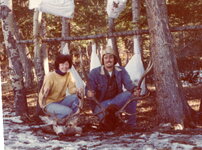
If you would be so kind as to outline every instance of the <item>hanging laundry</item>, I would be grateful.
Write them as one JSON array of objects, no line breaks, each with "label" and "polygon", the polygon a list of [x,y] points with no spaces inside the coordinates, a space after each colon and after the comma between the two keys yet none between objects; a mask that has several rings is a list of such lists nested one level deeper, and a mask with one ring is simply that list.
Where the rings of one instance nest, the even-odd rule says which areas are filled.
[{"label": "hanging laundry", "polygon": [[[134,37],[134,54],[125,67],[125,68],[129,74],[130,78],[131,78],[135,85],[138,85],[138,83],[145,70],[143,64],[141,57],[140,51],[140,47],[138,38],[136,37]],[[147,90],[145,84],[145,78],[142,82],[141,87],[141,93],[139,94],[143,95],[146,94]]]},{"label": "hanging laundry", "polygon": [[112,18],[117,18],[121,12],[125,9],[127,0],[108,0],[107,2],[107,6],[106,10],[109,17]]},{"label": "hanging laundry", "polygon": [[95,68],[101,66],[101,63],[99,58],[96,52],[96,45],[94,42],[92,45],[92,50],[90,62],[90,71]]},{"label": "hanging laundry", "polygon": [[65,17],[69,18],[73,18],[74,10],[75,6],[74,4],[74,0],[29,0],[29,9],[34,9],[34,8],[42,12],[48,13],[53,15]]},{"label": "hanging laundry", "polygon": [[[85,83],[84,82],[78,73],[73,65],[72,65],[71,69],[68,71],[71,72],[75,80],[76,86],[78,89],[82,89],[80,88],[85,89]],[[66,43],[63,49],[62,48],[62,53],[65,54],[70,54],[67,43]],[[69,95],[68,89],[67,88],[66,95]]]}]

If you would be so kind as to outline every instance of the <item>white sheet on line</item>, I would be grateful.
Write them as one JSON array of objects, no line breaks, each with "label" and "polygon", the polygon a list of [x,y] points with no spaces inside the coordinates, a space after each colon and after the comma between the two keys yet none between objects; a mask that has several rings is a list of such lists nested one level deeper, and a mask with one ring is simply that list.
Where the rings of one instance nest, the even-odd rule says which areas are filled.
[{"label": "white sheet on line", "polygon": [[53,15],[65,17],[69,18],[73,18],[75,5],[74,4],[74,0],[29,0],[29,9],[34,9],[34,8],[42,12],[48,13]]},{"label": "white sheet on line", "polygon": [[107,7],[106,9],[107,13],[110,18],[117,18],[121,12],[125,9],[127,0],[107,0]]}]

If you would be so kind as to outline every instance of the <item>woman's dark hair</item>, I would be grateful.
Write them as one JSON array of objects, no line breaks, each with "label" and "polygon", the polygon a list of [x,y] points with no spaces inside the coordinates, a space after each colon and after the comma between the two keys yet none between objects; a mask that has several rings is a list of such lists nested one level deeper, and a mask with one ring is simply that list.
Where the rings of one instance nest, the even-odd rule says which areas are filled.
[{"label": "woman's dark hair", "polygon": [[72,59],[70,55],[59,54],[56,56],[55,63],[55,69],[58,70],[59,68],[59,64],[61,63],[65,63],[63,62],[68,61],[69,65],[69,68],[73,67],[72,66]]}]

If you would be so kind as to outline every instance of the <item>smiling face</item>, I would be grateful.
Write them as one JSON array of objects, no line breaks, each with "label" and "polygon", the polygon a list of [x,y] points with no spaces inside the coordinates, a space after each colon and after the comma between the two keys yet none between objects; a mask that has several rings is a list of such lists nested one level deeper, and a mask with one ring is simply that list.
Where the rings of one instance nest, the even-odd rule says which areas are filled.
[{"label": "smiling face", "polygon": [[66,73],[69,69],[70,65],[69,67],[69,62],[67,61],[63,62],[65,63],[60,63],[59,66],[59,70],[64,73]]},{"label": "smiling face", "polygon": [[103,61],[105,69],[109,70],[113,69],[115,61],[114,55],[112,54],[108,54],[110,53],[106,54],[103,56]]}]

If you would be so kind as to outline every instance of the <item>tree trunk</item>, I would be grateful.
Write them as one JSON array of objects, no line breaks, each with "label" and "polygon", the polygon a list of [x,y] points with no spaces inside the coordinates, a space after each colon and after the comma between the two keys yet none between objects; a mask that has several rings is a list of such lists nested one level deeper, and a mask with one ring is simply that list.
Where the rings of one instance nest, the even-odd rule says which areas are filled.
[{"label": "tree trunk", "polygon": [[[26,89],[32,89],[33,87],[33,73],[31,67],[32,69],[30,57],[29,60],[26,53],[29,51],[27,47],[23,44],[17,44],[17,49],[18,47],[20,57],[24,72],[24,84]],[[15,19],[13,19],[14,30],[15,34],[16,40],[18,40],[22,39],[20,32],[20,30],[18,26],[15,21]]]},{"label": "tree trunk", "polygon": [[[42,61],[45,75],[46,74],[49,72],[49,64],[48,55],[47,44],[46,43],[42,43],[41,49],[42,55]],[[47,33],[46,30],[46,20],[44,19],[42,19],[41,30],[40,29],[40,34],[42,38],[46,38]]]},{"label": "tree trunk", "polygon": [[[37,77],[38,87],[38,92],[39,92],[43,83],[45,72],[44,74],[44,70],[43,65],[44,67],[42,56],[42,50],[43,46],[41,45],[40,34],[40,29],[42,17],[42,13],[41,12],[39,13],[40,12],[36,10],[34,11],[33,24],[33,29],[34,45],[34,58],[35,72]],[[38,99],[37,101],[36,110],[34,116],[37,116],[42,113],[42,111],[39,105]]]},{"label": "tree trunk", "polygon": [[35,10],[34,12],[33,25],[33,29],[34,45],[34,62],[35,68],[38,84],[38,91],[39,91],[42,85],[44,77],[44,71],[42,59],[41,45],[40,34],[40,29],[42,13],[40,12],[39,14],[39,11]]},{"label": "tree trunk", "polygon": [[168,123],[166,122],[175,123],[183,123],[188,117],[190,120],[190,113],[189,108],[186,102],[186,99],[183,93],[181,85],[178,78],[178,70],[177,66],[176,59],[173,52],[174,48],[171,33],[169,29],[168,22],[168,18],[167,13],[166,4],[164,0],[146,0],[149,29],[151,37],[151,51],[154,68],[153,66],[155,77],[155,83],[157,95],[158,113],[159,123]]},{"label": "tree trunk", "polygon": [[[62,17],[62,37],[69,37],[70,35],[70,24],[69,19]],[[61,42],[61,53],[66,54],[68,53],[64,51],[62,51],[66,43],[67,43],[68,47],[68,50],[70,50],[70,41],[66,41],[68,42]]]},{"label": "tree trunk", "polygon": [[21,115],[26,114],[28,113],[28,109],[27,104],[25,92],[23,80],[23,70],[19,54],[16,43],[16,39],[14,35],[14,31],[12,22],[12,1],[10,0],[8,1],[4,1],[3,4],[5,4],[11,11],[6,17],[2,18],[2,27],[4,38],[4,40],[6,48],[9,61],[10,75],[10,77],[14,93],[14,101],[15,111],[16,115]]},{"label": "tree trunk", "polygon": [[[140,13],[140,1],[138,0],[132,0],[132,15],[133,19],[132,21],[134,25],[133,29],[135,30],[139,30],[139,25],[138,21],[139,23]],[[134,45],[136,45],[137,50],[134,49],[134,52],[141,53],[141,55],[142,55],[140,40],[140,35],[134,35],[133,37]]]},{"label": "tree trunk", "polygon": [[80,67],[83,77],[84,80],[87,81],[87,74],[85,70],[85,66],[83,60],[83,54],[82,49],[83,48],[79,47],[79,57],[80,63]]},{"label": "tree trunk", "polygon": [[[122,65],[118,50],[116,38],[114,37],[112,37],[111,40],[112,40],[113,50],[114,50],[117,57],[118,58],[118,62],[120,66]],[[109,18],[108,20],[109,28],[109,33],[113,33],[115,31],[114,20],[113,18]]]}]

